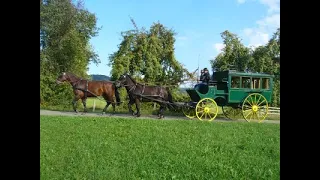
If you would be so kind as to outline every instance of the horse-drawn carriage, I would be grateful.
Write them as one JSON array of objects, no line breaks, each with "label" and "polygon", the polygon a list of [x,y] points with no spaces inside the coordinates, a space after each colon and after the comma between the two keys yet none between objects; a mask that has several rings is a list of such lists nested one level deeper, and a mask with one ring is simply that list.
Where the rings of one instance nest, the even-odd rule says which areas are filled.
[{"label": "horse-drawn carriage", "polygon": [[227,71],[215,72],[212,79],[206,84],[201,83],[192,88],[186,90],[192,101],[187,103],[183,109],[185,115],[190,118],[196,117],[200,120],[205,120],[210,121],[214,120],[218,113],[218,106],[222,107],[223,114],[230,119],[237,118],[239,114],[242,114],[243,118],[249,122],[255,120],[261,122],[267,117],[268,111],[268,105],[271,101],[273,85],[273,76],[268,74],[252,73],[238,72],[230,70]]},{"label": "horse-drawn carriage", "polygon": [[[143,85],[136,82],[128,75],[123,75],[119,78],[118,83],[125,86],[129,95],[134,96],[130,98],[129,105],[141,100],[150,101],[154,101],[160,103],[160,108],[159,115],[163,117],[162,112],[165,106],[176,108],[181,108],[183,112],[187,117],[192,118],[196,117],[200,120],[211,121],[215,119],[219,110],[218,106],[221,106],[225,116],[230,119],[237,117],[237,115],[242,114],[243,118],[249,122],[255,120],[260,122],[264,120],[268,113],[268,105],[271,101],[272,94],[273,76],[266,74],[252,73],[238,72],[229,70],[227,71],[215,72],[209,83],[198,83],[195,87],[186,90],[191,99],[191,102],[173,102],[170,93],[167,89],[160,87]],[[137,113],[139,116],[139,108],[137,108],[138,112]],[[129,107],[131,113],[132,112],[131,107]]]},{"label": "horse-drawn carriage", "polygon": [[[230,119],[234,119],[237,115],[242,114],[243,118],[249,122],[255,120],[261,122],[267,117],[268,111],[268,105],[271,101],[273,85],[273,76],[266,74],[238,72],[229,70],[228,71],[214,72],[212,78],[206,83],[200,83],[191,88],[186,90],[191,99],[191,102],[173,102],[172,96],[168,88],[160,86],[150,86],[136,82],[129,74],[122,74],[116,82],[92,81],[84,80],[70,73],[64,73],[56,80],[59,82],[68,81],[74,89],[75,97],[73,106],[78,99],[82,99],[85,110],[86,112],[86,97],[92,97],[103,96],[107,104],[103,111],[107,109],[111,103],[113,107],[113,112],[115,112],[115,102],[111,97],[116,96],[117,102],[120,103],[120,98],[116,88],[125,87],[129,96],[128,111],[134,115],[140,116],[140,102],[157,102],[160,106],[159,113],[159,117],[162,118],[164,109],[167,107],[175,109],[181,109],[186,116],[190,118],[197,118],[203,121],[211,121],[215,119],[218,114],[220,105],[225,116]],[[131,108],[134,103],[137,109],[135,114]],[[74,110],[76,110],[74,105]]]}]

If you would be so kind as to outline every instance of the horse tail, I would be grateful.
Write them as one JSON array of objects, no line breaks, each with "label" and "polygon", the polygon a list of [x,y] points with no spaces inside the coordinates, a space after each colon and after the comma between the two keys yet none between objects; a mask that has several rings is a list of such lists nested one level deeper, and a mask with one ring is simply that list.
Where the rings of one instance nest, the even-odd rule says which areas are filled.
[{"label": "horse tail", "polygon": [[120,97],[120,95],[118,89],[114,83],[113,85],[115,91],[116,103],[118,106],[119,106],[121,102]]}]

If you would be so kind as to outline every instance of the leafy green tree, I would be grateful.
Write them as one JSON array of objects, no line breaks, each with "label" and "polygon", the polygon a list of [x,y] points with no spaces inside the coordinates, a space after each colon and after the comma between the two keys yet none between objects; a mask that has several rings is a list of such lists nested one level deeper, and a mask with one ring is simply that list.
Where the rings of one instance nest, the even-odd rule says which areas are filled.
[{"label": "leafy green tree", "polygon": [[254,49],[254,50],[246,47],[242,44],[240,39],[237,35],[227,31],[222,32],[221,35],[223,42],[225,46],[220,54],[218,54],[216,58],[210,61],[213,69],[214,68],[219,71],[227,70],[231,67],[239,71],[243,71],[247,68],[251,71],[255,72],[264,73],[275,75],[274,82],[274,86],[272,102],[272,106],[280,106],[280,28],[278,28],[269,41],[265,46],[260,46]]},{"label": "leafy green tree", "polygon": [[[95,15],[86,10],[81,1],[74,3],[70,0],[41,0],[40,3],[40,95],[45,102],[53,102],[53,100],[59,92],[62,94],[69,94],[70,89],[64,88],[60,91],[56,85],[54,84],[58,74],[64,71],[69,71],[83,77],[88,77],[86,73],[89,62],[100,63],[98,56],[90,45],[89,39],[97,35],[99,28],[96,27],[96,19]],[[67,97],[62,95],[61,95],[61,97]]]},{"label": "leafy green tree", "polygon": [[226,46],[222,49],[222,52],[214,59],[210,61],[213,68],[219,71],[227,70],[231,67],[232,67],[239,71],[244,71],[247,67],[247,65],[250,60],[250,49],[246,47],[242,44],[240,39],[237,35],[230,32],[226,30],[220,34],[223,40],[223,44]]},{"label": "leafy green tree", "polygon": [[134,76],[137,79],[150,84],[171,85],[176,85],[184,80],[183,77],[187,76],[190,77],[192,76],[175,57],[174,52],[174,46],[175,40],[174,36],[176,33],[171,29],[166,28],[165,26],[158,22],[153,24],[148,31],[144,28],[139,29],[136,25],[133,19],[131,19],[135,29],[126,31],[121,33],[122,40],[117,51],[110,55],[108,64],[112,66],[111,75],[113,80],[117,79],[122,73],[127,72]]}]

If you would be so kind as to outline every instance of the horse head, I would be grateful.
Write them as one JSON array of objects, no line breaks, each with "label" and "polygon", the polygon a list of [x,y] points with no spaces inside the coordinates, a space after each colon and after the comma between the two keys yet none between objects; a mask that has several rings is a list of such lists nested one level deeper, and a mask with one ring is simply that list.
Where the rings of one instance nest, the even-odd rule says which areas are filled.
[{"label": "horse head", "polygon": [[116,82],[115,83],[116,87],[122,87],[128,84],[127,79],[128,75],[129,74],[125,73],[121,75],[120,76]]},{"label": "horse head", "polygon": [[68,81],[68,76],[66,72],[64,72],[60,75],[59,75],[56,81],[57,84],[60,84],[66,81]]}]

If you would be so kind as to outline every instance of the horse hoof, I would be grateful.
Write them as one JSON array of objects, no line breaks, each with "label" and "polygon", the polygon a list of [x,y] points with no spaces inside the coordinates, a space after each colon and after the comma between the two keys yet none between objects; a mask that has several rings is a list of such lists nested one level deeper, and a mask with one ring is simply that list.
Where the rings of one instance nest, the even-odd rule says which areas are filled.
[{"label": "horse hoof", "polygon": [[142,115],[138,114],[135,116],[139,117]]}]

